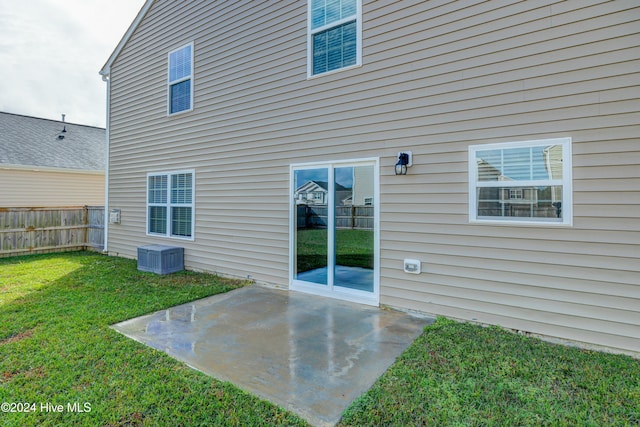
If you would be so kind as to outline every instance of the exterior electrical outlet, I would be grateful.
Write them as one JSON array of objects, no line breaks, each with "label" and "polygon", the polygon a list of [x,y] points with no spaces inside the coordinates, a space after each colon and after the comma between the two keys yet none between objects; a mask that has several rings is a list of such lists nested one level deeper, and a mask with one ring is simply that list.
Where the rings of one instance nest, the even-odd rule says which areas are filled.
[{"label": "exterior electrical outlet", "polygon": [[119,209],[111,209],[109,212],[109,224],[120,224],[121,220],[121,210]]},{"label": "exterior electrical outlet", "polygon": [[404,272],[412,274],[420,274],[421,272],[421,264],[420,260],[410,259],[405,259],[404,262]]}]

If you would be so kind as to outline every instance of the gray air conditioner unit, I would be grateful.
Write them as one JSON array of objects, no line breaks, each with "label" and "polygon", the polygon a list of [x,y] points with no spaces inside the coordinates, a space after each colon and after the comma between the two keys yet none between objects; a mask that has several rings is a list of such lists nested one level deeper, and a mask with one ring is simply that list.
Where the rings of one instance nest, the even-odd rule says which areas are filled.
[{"label": "gray air conditioner unit", "polygon": [[184,248],[180,247],[161,245],[148,245],[137,248],[138,258],[138,270],[147,272],[151,272],[159,274],[168,274],[184,270]]}]

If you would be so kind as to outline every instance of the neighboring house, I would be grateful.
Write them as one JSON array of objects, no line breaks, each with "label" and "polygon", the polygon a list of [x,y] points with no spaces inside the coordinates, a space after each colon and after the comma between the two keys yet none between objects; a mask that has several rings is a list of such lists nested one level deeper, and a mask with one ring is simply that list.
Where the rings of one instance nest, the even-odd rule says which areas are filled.
[{"label": "neighboring house", "polygon": [[316,205],[326,205],[328,202],[328,192],[327,188],[328,186],[327,182],[318,182],[309,180],[296,189],[294,196],[297,204]]},{"label": "neighboring house", "polygon": [[15,114],[0,112],[0,193],[0,207],[58,207],[91,205],[100,206],[104,205],[106,144],[105,129]]},{"label": "neighboring house", "polygon": [[354,168],[353,185],[353,191],[352,204],[358,206],[372,206],[374,201],[375,184],[373,178],[375,175],[371,165],[367,168]]},{"label": "neighboring house", "polygon": [[[297,204],[318,205],[327,205],[329,201],[328,181],[318,181],[308,180],[298,187],[294,193],[294,197]],[[337,182],[334,189],[335,193],[335,200],[338,205],[352,204],[352,195],[354,191],[351,187],[347,188]]]},{"label": "neighboring house", "polygon": [[[632,1],[532,1],[528,2],[468,1],[293,1],[265,2],[148,0],[102,70],[109,96],[109,207],[121,211],[121,222],[108,226],[108,253],[135,258],[137,246],[151,243],[184,246],[186,267],[253,279],[289,289],[365,303],[436,314],[631,352],[640,351],[640,5]],[[335,227],[339,186],[349,188],[348,174],[371,183],[372,229],[350,231]],[[327,231],[308,230],[298,218],[298,188],[310,179],[327,183]],[[357,251],[363,262],[345,267],[336,256],[343,245]],[[407,175],[394,175],[399,152],[412,152]],[[337,277],[345,271],[362,283],[355,287]],[[421,262],[405,269],[405,259]],[[363,231],[360,241],[348,236]]]}]

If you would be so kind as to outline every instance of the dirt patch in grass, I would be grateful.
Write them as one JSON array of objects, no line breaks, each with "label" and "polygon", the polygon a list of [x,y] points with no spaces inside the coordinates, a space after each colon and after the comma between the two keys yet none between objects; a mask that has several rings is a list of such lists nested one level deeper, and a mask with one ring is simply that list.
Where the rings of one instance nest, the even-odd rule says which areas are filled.
[{"label": "dirt patch in grass", "polygon": [[0,373],[0,384],[6,383],[10,381],[14,376],[19,374],[19,372],[7,371]]},{"label": "dirt patch in grass", "polygon": [[30,379],[40,379],[45,378],[46,375],[45,370],[43,367],[38,367],[31,369],[23,373],[24,377]]},{"label": "dirt patch in grass", "polygon": [[28,379],[43,379],[46,375],[44,367],[35,367],[37,368],[30,369],[26,371],[8,371],[0,372],[0,384],[7,383],[11,381],[15,377],[21,375]]},{"label": "dirt patch in grass", "polygon": [[145,419],[145,415],[140,412],[135,412],[126,417],[121,418],[116,424],[107,424],[106,427],[131,427],[143,425]]},{"label": "dirt patch in grass", "polygon": [[18,333],[17,333],[4,339],[0,340],[0,346],[2,345],[14,343],[30,337],[33,335],[33,329],[25,331]]}]

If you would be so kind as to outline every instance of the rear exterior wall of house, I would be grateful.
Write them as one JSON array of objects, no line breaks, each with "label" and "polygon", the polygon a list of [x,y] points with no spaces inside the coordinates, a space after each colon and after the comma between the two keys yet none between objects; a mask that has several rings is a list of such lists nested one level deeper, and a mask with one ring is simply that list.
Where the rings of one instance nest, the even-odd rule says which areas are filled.
[{"label": "rear exterior wall of house", "polygon": [[[362,1],[362,65],[326,75],[307,77],[307,4],[302,1],[254,2],[216,1],[155,1],[111,67],[109,207],[121,209],[121,223],[109,225],[108,252],[133,258],[140,244],[162,243],[184,246],[186,268],[242,277],[286,287],[289,283],[290,173],[291,164],[369,158],[380,159],[380,304],[485,323],[632,352],[640,352],[640,6],[634,0],[600,1]],[[469,147],[477,145],[571,137],[573,211],[571,225],[496,224],[469,221]],[[193,241],[146,235],[146,189],[148,172],[194,170],[195,186]],[[193,111],[167,116],[167,53],[193,41]],[[393,167],[401,150],[413,151],[413,165],[406,176],[395,176]],[[403,273],[403,258],[420,259],[423,273],[415,275]]]}]

